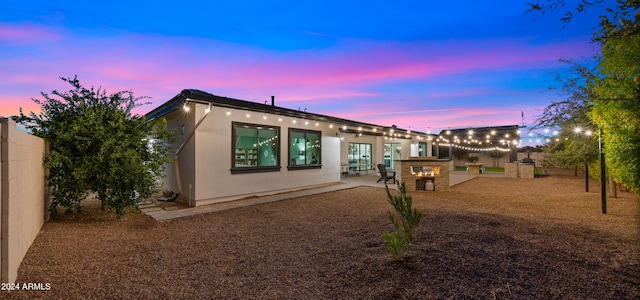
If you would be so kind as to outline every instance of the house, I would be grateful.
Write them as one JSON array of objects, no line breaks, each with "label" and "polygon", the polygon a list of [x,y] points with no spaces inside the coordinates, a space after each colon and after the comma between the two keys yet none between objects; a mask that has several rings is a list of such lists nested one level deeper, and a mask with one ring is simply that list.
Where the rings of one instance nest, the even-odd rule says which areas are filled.
[{"label": "house", "polygon": [[438,149],[432,143],[433,135],[412,131],[391,126],[381,126],[276,106],[272,97],[270,105],[218,96],[197,90],[187,89],[147,114],[147,119],[166,118],[169,128],[179,136],[174,146],[174,162],[168,166],[162,183],[164,188],[180,193],[180,197],[193,206],[197,206],[255,196],[267,195],[340,182],[343,173],[375,172],[375,164],[382,163],[393,169],[395,161],[413,156],[434,156]]}]

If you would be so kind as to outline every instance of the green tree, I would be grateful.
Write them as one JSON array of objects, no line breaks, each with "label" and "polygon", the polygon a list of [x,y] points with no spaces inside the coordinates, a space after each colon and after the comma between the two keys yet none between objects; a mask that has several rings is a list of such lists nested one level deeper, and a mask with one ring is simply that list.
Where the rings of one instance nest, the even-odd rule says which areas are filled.
[{"label": "green tree", "polygon": [[538,0],[529,3],[527,11],[530,12],[539,12],[544,14],[548,11],[554,11],[560,9],[564,9],[569,6],[564,15],[565,16],[560,19],[566,22],[570,22],[573,18],[573,11],[580,13],[592,7],[602,4],[605,0],[582,0],[575,4],[573,8],[566,4],[567,1],[563,0]]},{"label": "green tree", "polygon": [[[576,128],[565,127],[554,140],[549,142],[545,148],[544,152],[547,153],[546,159],[551,162],[554,166],[558,166],[568,168],[573,168],[576,172],[577,176],[577,170],[583,168],[588,165],[593,175],[597,174],[598,158],[598,135],[580,128],[580,132],[576,132]],[[596,175],[592,177],[598,178]]]},{"label": "green tree", "polygon": [[[602,129],[608,170],[615,180],[633,191],[640,193],[640,139],[640,12],[636,12],[632,18],[628,13],[620,13],[616,14],[619,18],[617,24],[604,18],[602,29],[598,36],[598,40],[601,45],[602,56],[598,64],[599,75],[592,86],[597,99],[590,114],[591,119]],[[635,1],[635,8],[640,10],[640,1]]]},{"label": "green tree", "polygon": [[[602,131],[602,139],[604,143],[604,151],[609,172],[615,180],[636,193],[640,193],[640,159],[637,155],[640,151],[640,0],[617,0],[615,7],[606,7],[606,13],[600,16],[601,23],[594,33],[594,41],[600,44],[601,52],[593,78],[588,80],[585,87],[592,96],[587,109],[587,115],[590,121]],[[565,6],[565,0],[541,0],[529,4],[529,11],[542,11],[555,10]],[[583,1],[575,7],[575,12],[581,12],[590,7],[600,5],[605,1]],[[565,12],[565,21],[570,22],[573,16],[571,10]]]},{"label": "green tree", "polygon": [[495,165],[495,169],[499,167],[499,161],[498,163],[499,158],[503,157],[505,153],[497,149],[493,149],[495,150],[487,151],[487,154],[492,158],[494,158]]},{"label": "green tree", "polygon": [[[534,127],[557,127],[561,129],[558,135],[548,142],[543,151],[547,154],[546,159],[556,166],[575,169],[577,174],[577,170],[587,165],[594,166],[598,163],[598,145],[593,133],[595,126],[590,120],[588,116],[591,110],[594,97],[593,91],[589,87],[589,83],[595,81],[594,68],[567,60],[560,60],[570,66],[569,72],[556,74],[556,80],[562,85],[559,89],[566,98],[562,100],[553,102],[543,110],[542,114],[536,120]],[[590,136],[584,135],[587,130],[592,131]],[[580,132],[576,132],[576,128],[580,128]]]},{"label": "green tree", "polygon": [[108,95],[103,89],[86,88],[75,78],[60,78],[71,85],[72,89],[66,92],[52,91],[53,97],[42,91],[43,100],[31,99],[42,108],[39,114],[32,113],[27,117],[21,112],[17,121],[22,123],[36,135],[42,137],[49,143],[50,152],[45,158],[45,166],[49,168],[48,180],[51,187],[52,201],[49,209],[53,217],[57,216],[57,209],[59,205],[65,208],[67,212],[80,211],[81,201],[91,194],[101,201],[104,207],[112,209],[119,216],[123,215],[128,207],[137,208],[136,204],[152,195],[158,188],[156,182],[163,175],[164,163],[169,162],[168,147],[173,137],[166,129],[166,121],[149,122],[142,116],[132,114],[132,109],[140,105],[139,101],[144,98],[136,98],[131,91],[123,91]]}]

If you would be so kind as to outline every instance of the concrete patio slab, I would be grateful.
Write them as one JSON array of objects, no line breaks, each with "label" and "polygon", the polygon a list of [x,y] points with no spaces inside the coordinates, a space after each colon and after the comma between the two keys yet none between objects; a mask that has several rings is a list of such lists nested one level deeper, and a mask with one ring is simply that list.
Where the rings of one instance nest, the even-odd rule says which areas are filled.
[{"label": "concrete patio slab", "polygon": [[[249,198],[195,207],[180,209],[177,207],[168,207],[164,209],[157,207],[157,209],[150,208],[146,208],[141,211],[158,221],[162,221],[191,216],[201,214],[222,211],[237,208],[267,203],[311,195],[325,193],[362,186],[367,186],[384,188],[386,183],[380,182],[376,182],[379,177],[371,172],[371,174],[362,174],[358,176],[350,176],[341,178],[341,182],[332,185],[306,189],[273,195]],[[463,171],[455,171],[450,173],[450,186],[456,185],[461,183],[481,176],[504,177],[504,173],[489,173],[477,175],[467,173]],[[387,182],[390,189],[397,189],[396,185],[391,182]]]}]

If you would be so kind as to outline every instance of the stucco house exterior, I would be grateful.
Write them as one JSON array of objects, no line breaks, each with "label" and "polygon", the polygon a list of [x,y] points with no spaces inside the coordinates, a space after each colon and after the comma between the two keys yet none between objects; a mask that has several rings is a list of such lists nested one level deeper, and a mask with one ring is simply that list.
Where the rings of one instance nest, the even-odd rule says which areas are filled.
[{"label": "stucco house exterior", "polygon": [[199,90],[187,89],[145,115],[147,119],[166,118],[169,130],[173,130],[178,137],[173,148],[174,162],[167,166],[166,175],[162,183],[163,188],[174,191],[191,206],[197,206],[255,196],[266,195],[340,182],[342,174],[350,171],[375,172],[375,164],[382,163],[393,169],[394,161],[415,156],[433,156],[435,151],[431,142],[434,135],[388,126],[382,126],[274,106],[273,96],[270,103],[258,103],[213,95]]}]

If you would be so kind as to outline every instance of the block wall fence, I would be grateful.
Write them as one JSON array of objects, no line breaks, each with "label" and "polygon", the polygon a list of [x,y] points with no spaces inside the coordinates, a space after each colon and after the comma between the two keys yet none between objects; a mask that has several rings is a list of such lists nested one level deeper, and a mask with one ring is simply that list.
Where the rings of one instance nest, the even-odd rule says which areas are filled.
[{"label": "block wall fence", "polygon": [[17,129],[14,121],[6,118],[0,118],[0,211],[0,282],[5,283],[12,283],[16,281],[18,268],[26,253],[40,231],[44,223],[46,214],[45,197],[46,183],[43,162],[46,147],[43,139],[24,132]]}]

